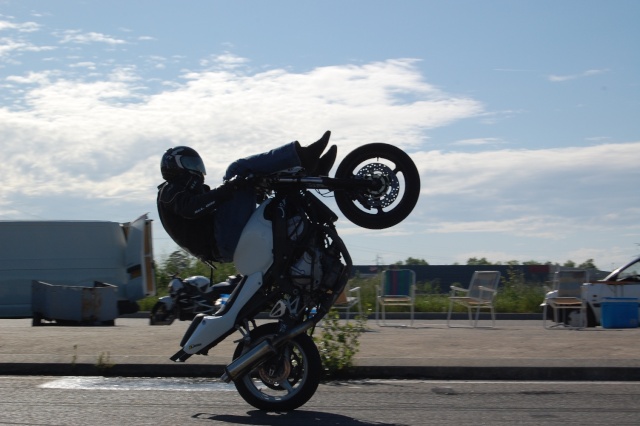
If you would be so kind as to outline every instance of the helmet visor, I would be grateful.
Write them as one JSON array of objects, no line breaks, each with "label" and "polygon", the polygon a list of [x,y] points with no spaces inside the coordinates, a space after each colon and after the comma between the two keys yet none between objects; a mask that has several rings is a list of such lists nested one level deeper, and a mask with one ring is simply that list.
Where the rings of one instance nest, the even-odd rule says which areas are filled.
[{"label": "helmet visor", "polygon": [[206,170],[203,162],[200,157],[186,156],[182,156],[179,160],[179,162],[183,168],[201,173],[206,176]]}]

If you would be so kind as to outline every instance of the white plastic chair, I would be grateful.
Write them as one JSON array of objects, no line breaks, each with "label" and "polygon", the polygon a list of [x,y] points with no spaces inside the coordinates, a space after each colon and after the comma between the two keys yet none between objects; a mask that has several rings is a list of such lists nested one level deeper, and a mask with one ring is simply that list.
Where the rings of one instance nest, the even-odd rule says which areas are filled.
[{"label": "white plastic chair", "polygon": [[[499,271],[475,271],[467,289],[455,286],[451,286],[451,292],[449,298],[450,303],[447,318],[447,326],[453,327],[450,323],[451,316],[455,303],[466,307],[468,312],[470,327],[474,328],[478,327],[480,310],[485,309],[490,312],[492,323],[491,327],[495,327],[495,314],[494,303],[501,275]],[[475,309],[475,319],[474,321],[472,312]]]},{"label": "white plastic chair", "polygon": [[360,287],[350,288],[349,283],[347,283],[342,293],[338,297],[336,301],[332,307],[337,310],[346,312],[345,316],[347,321],[349,321],[351,311],[353,307],[357,306],[357,314],[362,316],[362,304],[360,292]]},{"label": "white plastic chair", "polygon": [[[555,272],[553,282],[556,293],[555,297],[547,297],[543,303],[543,327],[547,329],[562,328],[584,328],[586,320],[585,315],[585,305],[581,295],[581,290],[582,284],[588,282],[588,272],[584,270],[564,270]],[[574,323],[566,316],[573,312],[578,312],[578,324]],[[551,308],[553,312],[553,324],[547,325],[548,313],[548,308]]]}]

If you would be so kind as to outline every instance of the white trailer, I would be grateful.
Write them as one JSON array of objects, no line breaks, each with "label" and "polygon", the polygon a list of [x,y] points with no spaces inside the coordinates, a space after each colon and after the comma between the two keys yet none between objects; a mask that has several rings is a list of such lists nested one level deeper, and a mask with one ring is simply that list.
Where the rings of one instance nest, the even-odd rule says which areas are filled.
[{"label": "white trailer", "polygon": [[40,281],[55,285],[92,287],[96,281],[116,285],[118,294],[118,306],[120,313],[128,313],[137,311],[136,301],[155,294],[155,279],[153,269],[153,255],[151,233],[151,221],[146,214],[133,221],[126,223],[103,221],[0,221],[0,318],[32,317],[32,281]]}]

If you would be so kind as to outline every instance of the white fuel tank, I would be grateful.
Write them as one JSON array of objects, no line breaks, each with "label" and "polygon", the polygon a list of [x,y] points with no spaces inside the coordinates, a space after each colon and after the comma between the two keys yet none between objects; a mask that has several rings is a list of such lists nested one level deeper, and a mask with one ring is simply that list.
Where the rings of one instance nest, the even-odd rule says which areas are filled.
[{"label": "white fuel tank", "polygon": [[234,256],[234,263],[239,273],[243,275],[250,275],[256,272],[266,272],[273,262],[273,239],[272,222],[264,218],[264,212],[266,207],[272,200],[267,200],[260,205],[252,215],[246,225],[240,237]]}]

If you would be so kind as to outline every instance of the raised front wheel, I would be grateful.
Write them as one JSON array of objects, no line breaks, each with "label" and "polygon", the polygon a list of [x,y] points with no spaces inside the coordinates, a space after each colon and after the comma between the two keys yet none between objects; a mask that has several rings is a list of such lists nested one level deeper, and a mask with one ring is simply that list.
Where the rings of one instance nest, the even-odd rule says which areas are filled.
[{"label": "raised front wheel", "polygon": [[341,190],[335,190],[335,200],[340,210],[350,221],[359,226],[371,229],[381,229],[391,227],[403,221],[411,212],[417,203],[420,192],[420,176],[412,159],[403,151],[395,146],[383,143],[372,143],[360,147],[348,154],[338,166],[335,177],[342,179],[353,179],[370,182],[369,186],[357,189]]}]

